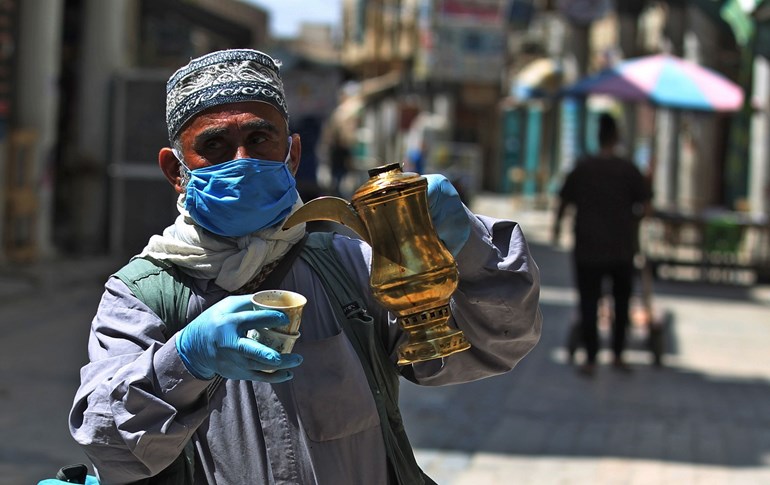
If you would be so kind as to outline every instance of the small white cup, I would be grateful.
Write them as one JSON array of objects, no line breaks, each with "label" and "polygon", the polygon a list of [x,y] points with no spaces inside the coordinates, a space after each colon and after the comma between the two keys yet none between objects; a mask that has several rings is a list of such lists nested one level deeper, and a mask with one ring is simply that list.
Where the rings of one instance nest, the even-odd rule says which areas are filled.
[{"label": "small white cup", "polygon": [[267,309],[280,311],[286,315],[290,321],[288,325],[274,328],[274,330],[287,334],[298,334],[301,321],[302,311],[308,300],[304,296],[298,293],[286,290],[265,290],[253,294],[251,300],[255,310]]},{"label": "small white cup", "polygon": [[280,353],[290,353],[297,339],[300,335],[299,330],[302,312],[307,300],[304,296],[298,293],[286,290],[266,290],[255,293],[251,299],[255,310],[261,310],[265,309],[276,310],[286,314],[289,320],[289,324],[282,327],[253,329],[247,332],[247,337],[254,339]]}]

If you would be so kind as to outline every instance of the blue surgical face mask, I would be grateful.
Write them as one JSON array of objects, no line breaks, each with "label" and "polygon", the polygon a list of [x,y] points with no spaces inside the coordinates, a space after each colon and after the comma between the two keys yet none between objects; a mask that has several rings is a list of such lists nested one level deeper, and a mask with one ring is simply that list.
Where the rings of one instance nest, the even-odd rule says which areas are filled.
[{"label": "blue surgical face mask", "polygon": [[296,182],[289,169],[290,151],[284,162],[269,161],[247,158],[234,160],[202,168],[191,170],[185,165],[180,154],[174,149],[175,154],[182,165],[183,179],[189,177],[186,184],[185,208],[196,223],[214,234],[229,237],[240,237],[277,224],[288,216],[297,199]]}]

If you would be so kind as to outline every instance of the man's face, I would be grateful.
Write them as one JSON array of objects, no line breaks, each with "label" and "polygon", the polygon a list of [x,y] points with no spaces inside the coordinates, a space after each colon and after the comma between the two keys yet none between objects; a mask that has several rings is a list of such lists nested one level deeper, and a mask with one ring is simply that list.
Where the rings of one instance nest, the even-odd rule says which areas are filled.
[{"label": "man's face", "polygon": [[[266,103],[256,102],[240,102],[213,107],[198,114],[183,127],[179,137],[184,161],[188,168],[192,170],[241,158],[253,158],[272,161],[285,161],[289,145],[286,122],[276,109]],[[164,148],[159,155],[161,167],[169,180],[176,188],[178,193],[184,192],[178,177],[178,161],[174,164],[175,159],[170,149]],[[296,173],[301,153],[299,135],[293,135],[289,166],[292,173]]]},{"label": "man's face", "polygon": [[180,136],[185,163],[191,170],[240,158],[253,158],[274,161],[282,161],[286,158],[288,146],[288,135],[285,122],[277,110],[268,104],[257,102],[241,102],[213,107],[198,114],[183,129]]}]

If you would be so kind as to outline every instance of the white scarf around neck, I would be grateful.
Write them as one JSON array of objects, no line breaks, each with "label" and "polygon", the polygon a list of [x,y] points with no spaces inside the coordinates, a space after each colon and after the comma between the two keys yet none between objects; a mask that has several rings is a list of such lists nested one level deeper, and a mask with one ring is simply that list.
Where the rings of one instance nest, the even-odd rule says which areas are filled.
[{"label": "white scarf around neck", "polygon": [[[196,278],[207,279],[214,279],[216,284],[228,291],[235,291],[247,283],[259,273],[264,266],[277,260],[287,253],[291,247],[305,235],[305,224],[300,224],[287,230],[282,229],[285,219],[273,227],[264,229],[242,237],[222,237],[211,233],[196,225],[184,207],[184,193],[177,200],[177,208],[180,213],[173,224],[165,229],[162,234],[152,236],[138,257],[147,256],[172,263],[180,267],[188,274]],[[290,212],[293,213],[304,204],[298,195],[297,201]]]}]

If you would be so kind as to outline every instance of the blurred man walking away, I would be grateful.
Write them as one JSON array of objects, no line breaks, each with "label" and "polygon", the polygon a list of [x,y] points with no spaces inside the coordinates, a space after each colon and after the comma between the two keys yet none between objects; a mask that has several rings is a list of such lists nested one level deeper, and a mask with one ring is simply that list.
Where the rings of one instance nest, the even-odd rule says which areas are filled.
[{"label": "blurred man walking away", "polygon": [[573,171],[568,175],[559,193],[560,200],[553,228],[553,242],[559,241],[562,217],[569,206],[575,207],[573,260],[580,305],[580,332],[586,351],[586,360],[579,370],[588,375],[594,374],[599,346],[597,323],[598,303],[602,295],[602,283],[605,278],[611,278],[614,309],[612,348],[614,356],[613,365],[619,369],[628,369],[622,355],[626,341],[626,331],[629,321],[629,302],[632,291],[634,268],[633,260],[638,247],[638,223],[651,197],[649,186],[642,174],[632,162],[618,155],[615,150],[620,138],[615,118],[605,112],[599,118],[599,153],[578,159]]}]

